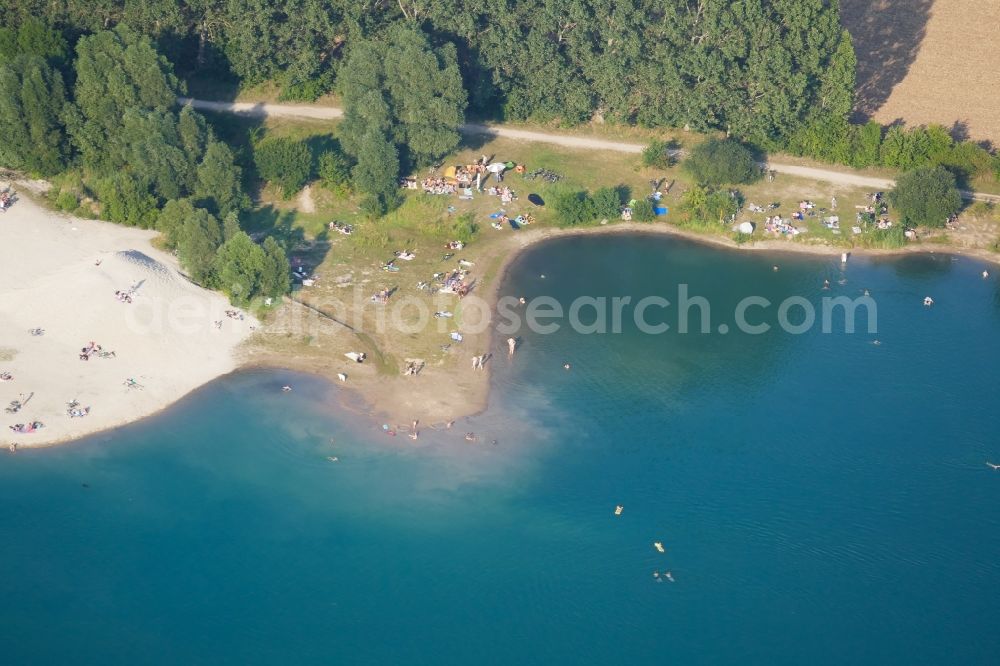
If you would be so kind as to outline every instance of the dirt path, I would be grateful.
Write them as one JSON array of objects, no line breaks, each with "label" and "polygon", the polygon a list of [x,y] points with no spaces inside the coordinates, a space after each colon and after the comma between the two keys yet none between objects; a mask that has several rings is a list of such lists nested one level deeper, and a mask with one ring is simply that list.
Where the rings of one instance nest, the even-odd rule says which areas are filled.
[{"label": "dirt path", "polygon": [[[620,152],[635,154],[641,153],[645,145],[509,128],[500,126],[469,123],[460,128],[461,132],[471,135],[501,137],[527,141],[549,143],[571,148]],[[210,101],[187,98],[177,98],[183,105],[189,102],[197,109],[244,114],[256,117],[293,117],[334,120],[343,117],[342,109],[331,107],[284,105],[265,103],[246,103]],[[771,162],[762,166],[781,174],[827,182],[839,185],[863,187],[881,191],[891,189],[895,183],[892,179],[872,177],[850,172],[816,168]],[[962,192],[967,198],[1000,203],[1000,196],[974,192]]]}]

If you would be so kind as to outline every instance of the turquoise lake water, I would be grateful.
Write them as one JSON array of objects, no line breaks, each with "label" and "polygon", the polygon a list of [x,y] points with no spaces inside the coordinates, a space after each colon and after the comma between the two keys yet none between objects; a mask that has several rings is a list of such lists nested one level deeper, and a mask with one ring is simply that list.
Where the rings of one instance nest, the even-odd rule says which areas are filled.
[{"label": "turquoise lake water", "polygon": [[[497,345],[490,410],[445,432],[425,430],[418,442],[388,437],[333,406],[336,386],[284,372],[249,371],[218,380],[154,419],[76,444],[0,457],[0,658],[4,664],[78,663],[89,664],[692,664],[972,664],[995,663],[1000,638],[1000,474],[984,464],[1000,461],[1000,288],[977,261],[934,255],[840,261],[823,258],[731,253],[667,238],[630,236],[563,239],[539,246],[516,261],[503,292],[531,298],[548,294],[567,304],[576,296],[675,296],[680,282],[711,302],[714,331],[744,296],[821,298],[870,291],[878,306],[878,333],[730,334],[641,335],[627,317],[620,335],[536,334],[526,330],[513,363]],[[651,574],[668,570],[676,582],[658,582]],[[751,319],[773,321],[774,314],[757,309]],[[477,432],[477,445],[462,440],[465,431]]]}]

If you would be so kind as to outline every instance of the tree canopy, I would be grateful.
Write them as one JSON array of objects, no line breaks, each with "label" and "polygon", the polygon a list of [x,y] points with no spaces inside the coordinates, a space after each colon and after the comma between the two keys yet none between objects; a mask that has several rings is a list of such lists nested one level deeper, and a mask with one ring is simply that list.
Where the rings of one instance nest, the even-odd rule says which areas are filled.
[{"label": "tree canopy", "polygon": [[137,114],[154,111],[164,113],[174,106],[180,85],[167,60],[157,52],[150,40],[121,25],[112,31],[103,31],[80,38],[76,49],[74,98],[75,104],[69,117],[70,133],[86,164],[107,170],[113,167],[109,159],[108,146],[116,144],[128,113]]},{"label": "tree canopy", "polygon": [[950,216],[960,211],[962,203],[960,192],[956,186],[955,176],[942,166],[923,167],[904,174],[897,179],[896,186],[889,194],[890,203],[898,210],[905,225],[915,226],[944,227]]},{"label": "tree canopy", "polygon": [[705,185],[716,185],[749,183],[759,178],[760,172],[754,161],[752,154],[746,147],[733,140],[709,139],[693,148],[681,167],[699,183]]},{"label": "tree canopy", "polygon": [[0,165],[48,176],[60,172],[65,166],[68,155],[68,147],[61,115],[66,101],[62,75],[38,55],[25,55],[6,62],[0,60]]},{"label": "tree canopy", "polygon": [[312,173],[312,156],[307,144],[301,140],[285,137],[267,137],[254,145],[254,160],[259,174],[262,179],[276,184],[286,197],[290,197],[305,185]]},{"label": "tree canopy", "polygon": [[418,164],[430,163],[452,151],[459,143],[458,127],[463,123],[467,98],[458,64],[456,47],[449,42],[435,47],[425,33],[410,25],[394,26],[384,40],[367,40],[353,47],[341,71],[339,90],[343,98],[345,117],[340,130],[344,148],[360,161],[363,138],[373,129],[386,133],[408,160]]}]

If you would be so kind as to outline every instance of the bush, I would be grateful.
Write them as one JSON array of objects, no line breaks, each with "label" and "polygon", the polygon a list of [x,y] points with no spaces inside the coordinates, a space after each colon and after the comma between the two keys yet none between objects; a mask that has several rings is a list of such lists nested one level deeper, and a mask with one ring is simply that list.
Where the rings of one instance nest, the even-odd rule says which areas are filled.
[{"label": "bush", "polygon": [[606,218],[610,220],[617,219],[620,215],[622,201],[618,188],[606,187],[595,191],[592,197],[592,208],[593,214],[596,219],[601,219]]},{"label": "bush", "polygon": [[253,156],[260,177],[264,180],[274,183],[281,189],[283,196],[288,198],[301,189],[310,178],[312,169],[312,158],[309,148],[305,142],[289,138],[277,137],[265,139],[254,145]]},{"label": "bush", "polygon": [[688,222],[710,224],[722,224],[728,222],[740,209],[740,200],[739,196],[728,191],[713,191],[704,187],[696,186],[684,193],[680,205],[684,221]]},{"label": "bush", "polygon": [[640,222],[651,222],[655,220],[656,216],[652,202],[648,199],[642,199],[635,204],[632,208],[632,220]]},{"label": "bush", "polygon": [[855,135],[852,147],[852,156],[851,165],[857,168],[876,166],[879,161],[879,155],[882,139],[882,126],[874,121],[868,121]]},{"label": "bush", "polygon": [[72,212],[78,207],[79,203],[77,196],[70,191],[62,190],[58,195],[55,201],[55,204],[57,208],[65,212]]},{"label": "bush", "polygon": [[672,153],[676,146],[675,142],[671,141],[652,140],[643,151],[642,156],[642,164],[646,167],[665,169],[672,167],[676,161]]},{"label": "bush", "polygon": [[562,192],[556,195],[553,206],[557,214],[558,223],[563,226],[574,226],[592,222],[596,217],[593,200],[589,197],[585,191],[570,191]]},{"label": "bush", "polygon": [[717,185],[755,182],[760,176],[760,170],[757,166],[750,151],[744,145],[732,140],[709,139],[691,150],[689,157],[683,163],[683,169],[701,185]]},{"label": "bush", "polygon": [[902,175],[897,181],[895,189],[889,193],[889,201],[899,212],[904,224],[913,226],[943,227],[950,216],[958,212],[962,204],[960,193],[956,186],[955,176],[942,166],[920,168]]},{"label": "bush", "polygon": [[352,165],[350,159],[344,154],[338,150],[330,149],[321,154],[318,161],[317,174],[324,184],[332,189],[340,191],[345,190],[350,187]]}]

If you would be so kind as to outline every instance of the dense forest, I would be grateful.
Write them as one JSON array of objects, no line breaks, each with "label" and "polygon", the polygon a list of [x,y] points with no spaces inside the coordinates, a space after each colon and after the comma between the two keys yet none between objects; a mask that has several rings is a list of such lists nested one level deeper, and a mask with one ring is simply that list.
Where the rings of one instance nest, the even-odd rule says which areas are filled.
[{"label": "dense forest", "polygon": [[737,3],[721,0],[330,0],[0,0],[7,25],[13,27],[32,16],[63,31],[72,45],[78,36],[123,24],[153,39],[182,77],[194,73],[218,77],[234,77],[247,85],[277,79],[287,98],[309,98],[335,89],[338,74],[353,47],[389,33],[403,23],[424,31],[436,45],[453,45],[472,112],[498,118],[583,121],[595,115],[647,125],[729,130],[742,138],[762,143],[784,138],[815,115],[841,114],[850,108],[854,78],[853,52],[840,24],[835,0],[753,0]]},{"label": "dense forest", "polygon": [[[458,127],[466,116],[574,124],[600,118],[613,122],[721,133],[759,150],[782,150],[857,167],[882,166],[906,170],[941,164],[961,181],[1000,171],[1000,161],[980,145],[954,141],[945,128],[900,128],[850,124],[855,82],[855,47],[841,26],[838,0],[273,0],[0,0],[5,27],[0,28],[0,164],[45,176],[80,167],[108,219],[151,227],[168,201],[186,200],[218,221],[247,207],[234,154],[191,109],[178,111],[172,102],[187,81],[233,81],[243,86],[273,81],[284,99],[312,99],[329,92],[338,93],[346,110],[338,150],[314,160],[365,195],[364,209],[376,216],[398,203],[398,172],[436,161],[458,146]],[[295,146],[265,141],[254,156],[259,173],[283,174],[282,189],[292,190],[312,174],[296,175]]]}]

